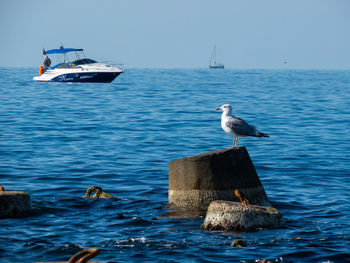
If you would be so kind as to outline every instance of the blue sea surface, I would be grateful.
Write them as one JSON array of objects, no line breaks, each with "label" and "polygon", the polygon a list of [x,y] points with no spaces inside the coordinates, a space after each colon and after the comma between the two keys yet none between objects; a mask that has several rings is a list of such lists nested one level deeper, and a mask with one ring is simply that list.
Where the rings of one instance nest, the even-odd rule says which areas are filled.
[{"label": "blue sea surface", "polygon": [[[254,262],[258,259],[267,259],[276,262],[350,262],[350,71],[282,70],[141,69],[129,69],[110,84],[37,83],[31,79],[38,71],[32,68],[0,68],[0,184],[7,190],[27,191],[31,196],[34,210],[33,216],[16,219],[0,219],[0,262],[66,261],[75,253],[84,248],[97,247],[101,252],[95,261],[106,262]],[[168,162],[188,156],[231,147],[233,139],[220,128],[221,113],[214,110],[226,102],[233,106],[233,115],[243,118],[261,131],[270,134],[269,138],[239,138],[238,144],[246,146],[270,201],[284,216],[287,224],[282,228],[266,229],[251,233],[232,233],[210,232],[199,230],[204,217],[194,217],[188,214],[174,213],[168,205]],[[105,192],[118,196],[119,200],[107,199],[83,199],[86,189],[93,185],[100,185]],[[236,237],[246,241],[247,247],[230,247]]]}]

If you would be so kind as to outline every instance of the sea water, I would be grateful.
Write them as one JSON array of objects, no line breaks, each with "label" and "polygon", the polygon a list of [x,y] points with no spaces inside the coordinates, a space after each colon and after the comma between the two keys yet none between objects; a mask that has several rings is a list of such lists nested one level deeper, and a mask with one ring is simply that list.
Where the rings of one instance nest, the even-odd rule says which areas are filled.
[{"label": "sea water", "polygon": [[[100,249],[100,255],[95,260],[103,262],[254,262],[258,259],[266,259],[276,262],[350,262],[350,71],[282,70],[141,69],[129,69],[110,84],[37,83],[31,79],[38,71],[32,68],[0,68],[0,184],[7,190],[27,191],[31,196],[34,212],[31,217],[0,220],[0,262],[65,261],[81,249],[95,247]],[[269,138],[239,138],[238,145],[245,145],[272,205],[283,213],[286,223],[284,227],[257,231],[252,233],[228,233],[200,231],[203,218],[172,212],[168,205],[168,161],[202,153],[231,147],[233,139],[220,128],[221,113],[214,110],[226,102],[233,106],[233,115],[243,118],[263,132],[270,134]],[[83,199],[86,189],[93,185],[99,185],[106,192],[120,199]],[[242,238],[248,246],[241,248],[229,246],[235,238]]]}]

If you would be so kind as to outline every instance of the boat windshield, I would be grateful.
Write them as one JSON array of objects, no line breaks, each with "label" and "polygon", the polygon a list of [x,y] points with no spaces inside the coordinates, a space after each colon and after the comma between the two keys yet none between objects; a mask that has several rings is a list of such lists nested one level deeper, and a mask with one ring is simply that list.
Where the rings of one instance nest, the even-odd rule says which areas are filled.
[{"label": "boat windshield", "polygon": [[98,62],[91,59],[85,58],[83,59],[79,59],[72,62],[72,63],[76,65],[91,64],[96,63]]},{"label": "boat windshield", "polygon": [[77,66],[75,64],[71,63],[62,63],[58,64],[56,66],[52,67],[52,69],[59,68],[57,69],[68,68],[77,68]]}]

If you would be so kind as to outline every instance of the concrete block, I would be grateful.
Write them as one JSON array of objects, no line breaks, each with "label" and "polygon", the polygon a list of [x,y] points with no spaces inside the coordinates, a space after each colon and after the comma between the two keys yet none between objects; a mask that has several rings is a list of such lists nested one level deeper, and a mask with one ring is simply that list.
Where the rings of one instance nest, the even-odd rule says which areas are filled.
[{"label": "concrete block", "polygon": [[206,209],[212,201],[216,200],[239,201],[233,192],[237,189],[249,199],[250,204],[263,205],[270,205],[266,194],[257,174],[246,148],[244,147],[236,147],[224,150],[220,150],[201,154],[172,161],[169,162],[169,187],[168,198],[171,205],[183,207],[194,207],[202,209]]},{"label": "concrete block", "polygon": [[30,214],[32,210],[32,206],[31,199],[28,193],[24,192],[12,191],[0,191],[0,218],[4,218],[21,217],[26,216]]}]

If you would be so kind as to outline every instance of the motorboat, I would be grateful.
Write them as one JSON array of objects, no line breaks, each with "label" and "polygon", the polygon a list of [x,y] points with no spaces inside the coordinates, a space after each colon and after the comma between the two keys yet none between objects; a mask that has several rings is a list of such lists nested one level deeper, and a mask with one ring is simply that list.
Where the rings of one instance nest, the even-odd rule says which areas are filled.
[{"label": "motorboat", "polygon": [[224,69],[224,64],[220,63],[219,64],[216,60],[216,47],[215,45],[210,59],[209,66],[210,69]]},{"label": "motorboat", "polygon": [[[63,46],[58,49],[43,50],[43,54],[47,59],[49,55],[57,54],[57,60],[59,63],[52,67],[47,65],[45,69],[42,65],[39,69],[40,76],[35,76],[33,79],[40,82],[91,82],[110,83],[119,75],[125,71],[120,67],[98,62],[94,60],[85,57],[83,49],[69,48],[64,48]],[[75,60],[71,61],[69,54],[73,53],[75,54]],[[49,65],[51,63],[50,59]]]}]

